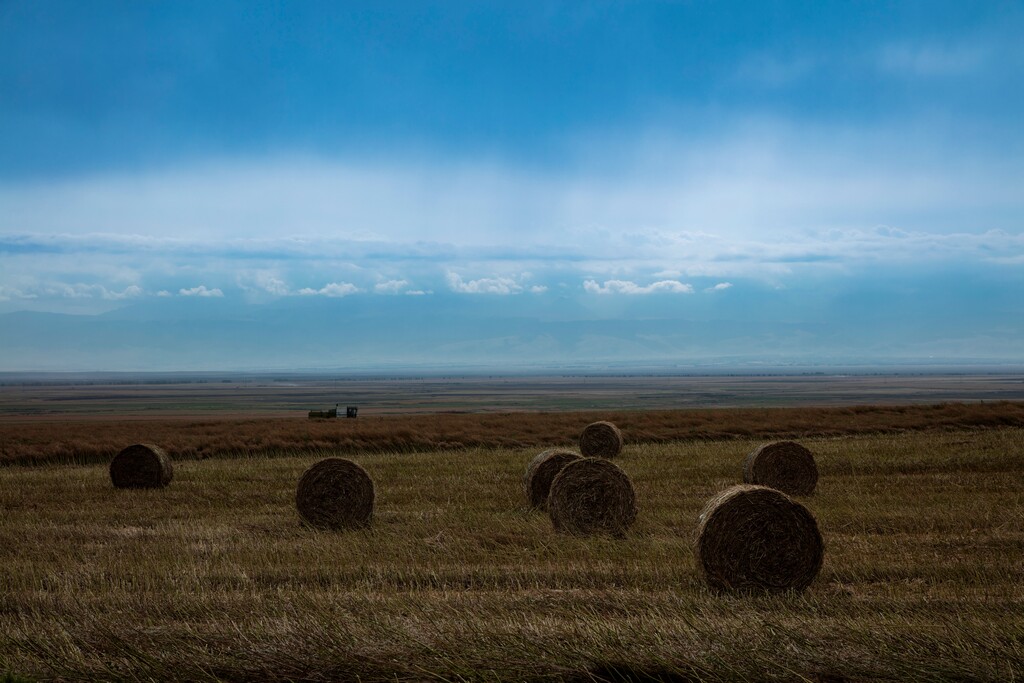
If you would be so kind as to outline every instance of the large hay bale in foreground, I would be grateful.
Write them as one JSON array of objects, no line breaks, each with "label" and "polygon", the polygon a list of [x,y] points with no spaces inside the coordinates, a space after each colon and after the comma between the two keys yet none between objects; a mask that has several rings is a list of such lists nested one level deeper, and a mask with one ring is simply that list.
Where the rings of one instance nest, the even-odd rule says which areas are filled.
[{"label": "large hay bale in foreground", "polygon": [[115,488],[165,488],[173,479],[173,466],[170,458],[162,448],[152,444],[133,444],[120,451],[112,460],[109,467],[111,480]]},{"label": "large hay bale in foreground", "polygon": [[620,430],[613,423],[605,421],[599,421],[588,425],[582,432],[579,439],[580,452],[586,457],[592,457],[613,458],[620,454],[624,444],[624,440]]},{"label": "large hay bale in foreground", "polygon": [[374,506],[374,486],[372,480],[365,470],[357,464],[347,459],[333,457],[321,460],[307,469],[300,479],[296,490],[296,503],[299,514],[306,523],[319,528],[337,530],[369,526]]},{"label": "large hay bale in foreground", "polygon": [[718,494],[707,503],[699,518],[696,547],[697,561],[709,586],[717,590],[784,592],[788,590],[801,591],[812,583],[822,566],[824,545],[814,517],[807,508],[777,490],[761,486],[737,485]]},{"label": "large hay bale in foreground", "polygon": [[552,481],[547,504],[548,510],[556,531],[580,536],[601,533],[622,536],[634,522],[637,514],[636,496],[630,479],[620,468],[610,461],[599,458],[581,458],[565,465]]},{"label": "large hay bale in foreground", "polygon": [[535,456],[528,466],[523,479],[524,490],[531,507],[546,511],[548,497],[552,482],[556,476],[566,464],[582,458],[580,454],[570,450],[554,448],[545,450]]},{"label": "large hay bale in foreground", "polygon": [[788,441],[781,441],[761,445],[746,456],[743,468],[743,482],[747,484],[769,486],[790,495],[809,495],[813,493],[818,479],[818,470],[812,453],[799,443]]}]

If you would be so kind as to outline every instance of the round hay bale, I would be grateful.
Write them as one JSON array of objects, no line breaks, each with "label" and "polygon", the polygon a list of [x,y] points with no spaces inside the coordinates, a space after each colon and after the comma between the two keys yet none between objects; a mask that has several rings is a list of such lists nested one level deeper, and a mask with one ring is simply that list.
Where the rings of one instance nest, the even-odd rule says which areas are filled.
[{"label": "round hay bale", "polygon": [[622,449],[624,442],[621,432],[613,423],[605,421],[599,421],[588,425],[581,434],[579,440],[580,450],[584,457],[593,457],[612,458],[618,456]]},{"label": "round hay bale", "polygon": [[552,481],[547,504],[548,511],[556,531],[581,536],[603,533],[622,537],[635,520],[637,513],[636,497],[630,478],[615,463],[599,458],[580,458],[565,465]]},{"label": "round hay bale", "polygon": [[552,482],[556,476],[566,464],[582,458],[580,454],[570,450],[554,448],[545,450],[535,456],[528,466],[523,479],[524,490],[531,507],[546,511],[548,497]]},{"label": "round hay bale", "polygon": [[374,486],[372,480],[365,470],[357,464],[347,459],[333,457],[321,460],[307,469],[300,479],[296,490],[296,503],[299,514],[304,521],[314,527],[336,530],[366,527],[370,522],[374,505]]},{"label": "round hay bale", "polygon": [[807,508],[777,490],[763,486],[737,485],[718,494],[707,503],[700,516],[697,533],[696,556],[708,585],[716,590],[784,592],[789,590],[801,591],[813,582],[823,563],[824,545],[814,517]]},{"label": "round hay bale", "polygon": [[743,468],[743,482],[747,484],[769,486],[789,495],[809,495],[813,493],[818,479],[818,472],[813,455],[808,449],[798,443],[790,441],[781,441],[761,445],[746,456]]},{"label": "round hay bale", "polygon": [[173,466],[170,458],[162,448],[152,444],[133,444],[120,451],[112,460],[109,467],[111,480],[115,488],[165,488],[173,479]]}]

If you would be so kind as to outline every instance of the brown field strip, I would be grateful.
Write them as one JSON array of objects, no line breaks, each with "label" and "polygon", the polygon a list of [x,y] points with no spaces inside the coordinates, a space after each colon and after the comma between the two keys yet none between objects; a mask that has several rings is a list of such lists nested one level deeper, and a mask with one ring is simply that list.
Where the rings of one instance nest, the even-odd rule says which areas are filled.
[{"label": "brown field strip", "polygon": [[452,413],[373,416],[358,419],[310,420],[303,418],[217,418],[198,420],[167,418],[131,420],[97,418],[85,421],[64,421],[59,418],[0,422],[0,465],[106,462],[129,443],[150,442],[160,445],[175,459],[291,454],[313,450],[336,453],[379,453],[447,450],[476,447],[523,448],[573,446],[583,427],[596,420],[610,420],[621,428],[628,444],[748,438],[766,439],[834,436],[931,430],[976,429],[1024,426],[1024,402],[1001,401],[981,403],[947,403],[932,405],[616,411],[482,413],[476,414]]}]

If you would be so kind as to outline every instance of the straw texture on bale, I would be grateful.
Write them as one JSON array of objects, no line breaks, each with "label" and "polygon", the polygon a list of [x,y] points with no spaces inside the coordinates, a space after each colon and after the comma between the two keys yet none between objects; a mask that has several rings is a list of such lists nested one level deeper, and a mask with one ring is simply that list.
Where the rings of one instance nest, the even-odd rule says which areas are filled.
[{"label": "straw texture on bale", "polygon": [[582,455],[570,450],[554,448],[545,450],[538,454],[529,464],[523,479],[524,491],[531,507],[543,510],[547,510],[547,501],[552,482],[556,476],[566,464],[581,459]]},{"label": "straw texture on bale", "polygon": [[808,509],[777,490],[761,486],[738,485],[719,493],[707,503],[699,518],[696,547],[697,561],[709,586],[716,590],[784,592],[790,590],[801,591],[811,584],[821,569],[824,553],[824,545],[815,519]]},{"label": "straw texture on bale", "polygon": [[581,434],[579,440],[580,450],[584,457],[595,457],[612,458],[618,456],[622,449],[624,442],[621,432],[612,422],[600,421],[587,425]]},{"label": "straw texture on bale", "polygon": [[120,451],[110,463],[109,470],[112,483],[117,488],[165,488],[173,479],[173,466],[170,458],[162,448],[152,444],[133,444]]},{"label": "straw texture on bale", "polygon": [[769,486],[790,495],[809,495],[813,493],[818,479],[818,470],[812,453],[799,443],[788,441],[781,441],[761,445],[746,456],[743,468],[743,482],[747,484]]},{"label": "straw texture on bale", "polygon": [[634,522],[637,514],[636,496],[630,479],[620,468],[610,461],[599,458],[581,458],[565,465],[552,482],[547,504],[548,511],[556,531],[581,536],[603,533],[621,537]]},{"label": "straw texture on bale", "polygon": [[369,526],[374,506],[374,486],[372,480],[365,470],[357,464],[347,459],[332,457],[317,462],[306,471],[299,480],[296,495],[296,503],[299,514],[304,521],[314,527],[335,530],[359,528]]}]

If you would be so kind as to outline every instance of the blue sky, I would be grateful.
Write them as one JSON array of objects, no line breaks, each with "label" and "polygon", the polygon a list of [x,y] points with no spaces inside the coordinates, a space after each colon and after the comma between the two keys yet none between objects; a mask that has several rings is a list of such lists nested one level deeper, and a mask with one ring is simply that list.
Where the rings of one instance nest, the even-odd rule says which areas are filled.
[{"label": "blue sky", "polygon": [[[835,345],[849,324],[872,328],[877,342],[864,354],[1024,360],[1018,320],[1024,313],[1024,2],[631,2],[70,3],[6,1],[0,11],[0,313],[32,311],[96,316],[127,307],[160,311],[173,299],[175,325],[186,326],[212,300],[241,316],[304,301],[366,300],[382,313],[421,309],[474,316],[482,307],[537,319],[628,321],[643,318],[725,327],[769,315],[818,339],[779,350],[797,359],[814,352],[856,355],[857,347]],[[624,358],[651,350],[589,338],[558,353]],[[730,337],[729,352],[754,357],[770,342],[762,333]],[[678,348],[659,340],[663,357],[713,354],[722,341]]]}]

